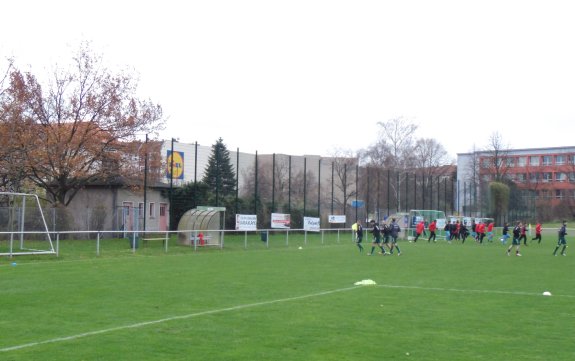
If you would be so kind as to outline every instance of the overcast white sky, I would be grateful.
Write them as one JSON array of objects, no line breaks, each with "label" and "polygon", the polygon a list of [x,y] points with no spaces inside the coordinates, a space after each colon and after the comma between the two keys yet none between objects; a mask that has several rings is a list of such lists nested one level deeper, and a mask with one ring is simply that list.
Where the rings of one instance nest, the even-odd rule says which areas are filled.
[{"label": "overcast white sky", "polygon": [[332,155],[335,148],[357,150],[375,143],[380,129],[377,123],[401,116],[419,126],[417,137],[436,138],[455,159],[456,154],[486,147],[490,136],[499,131],[505,144],[513,148],[553,147],[575,145],[575,1],[565,0],[477,0],[408,0],[386,1],[339,0],[131,1],[32,0],[3,2],[0,7],[0,57],[14,56],[20,68],[38,73],[64,58],[69,58],[81,40],[91,41],[94,52],[102,54],[106,63],[132,67],[140,74],[140,95],[162,105],[168,121],[163,137],[210,146],[221,136],[229,149],[243,152]]}]

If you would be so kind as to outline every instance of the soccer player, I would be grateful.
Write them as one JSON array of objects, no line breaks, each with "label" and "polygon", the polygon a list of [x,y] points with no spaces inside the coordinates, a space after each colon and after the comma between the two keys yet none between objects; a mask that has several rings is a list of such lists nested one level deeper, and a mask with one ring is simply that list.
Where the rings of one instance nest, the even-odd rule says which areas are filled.
[{"label": "soccer player", "polygon": [[435,243],[436,241],[436,233],[437,225],[436,220],[434,220],[429,224],[428,228],[430,232],[430,235],[428,239],[428,244],[432,239]]},{"label": "soccer player", "polygon": [[556,247],[553,253],[554,256],[556,256],[557,251],[562,245],[563,247],[561,253],[562,257],[563,256],[567,255],[565,253],[567,247],[566,240],[565,236],[567,235],[566,230],[566,221],[563,221],[563,223],[558,233],[558,242]]},{"label": "soccer player", "polygon": [[540,244],[542,239],[541,233],[542,229],[542,226],[540,222],[537,222],[535,229],[535,238],[532,238],[532,240],[538,240],[538,244]]},{"label": "soccer player", "polygon": [[509,233],[508,235],[509,229],[509,227],[507,222],[505,222],[502,231],[502,235],[501,242],[504,244],[506,244],[508,237],[509,239]]},{"label": "soccer player", "polygon": [[522,224],[521,230],[520,241],[520,243],[522,239],[525,246],[527,246],[527,238],[526,233],[527,231],[526,224]]},{"label": "soccer player", "polygon": [[476,225],[477,241],[478,239],[479,244],[483,244],[483,240],[485,236],[485,223],[481,221]]},{"label": "soccer player", "polygon": [[476,230],[477,228],[477,226],[474,219],[472,219],[470,227],[471,231],[471,235],[475,240],[476,242],[478,239]]},{"label": "soccer player", "polygon": [[363,252],[363,247],[361,243],[362,243],[363,235],[363,227],[361,223],[362,222],[358,220],[355,224],[356,242],[360,252]]},{"label": "soccer player", "polygon": [[494,221],[493,223],[493,221],[489,223],[487,229],[488,242],[492,242],[493,238]]},{"label": "soccer player", "polygon": [[379,227],[374,220],[370,220],[370,224],[372,225],[372,229],[371,231],[373,238],[371,252],[367,254],[372,255],[374,251],[376,246],[380,248],[381,249],[381,253],[385,256],[386,252],[384,248],[381,244],[381,231]]},{"label": "soccer player", "polygon": [[395,218],[392,218],[392,221],[390,225],[390,229],[391,241],[392,243],[390,249],[390,254],[393,254],[393,249],[396,248],[398,252],[398,256],[402,255],[401,254],[400,248],[397,244],[397,240],[399,233],[401,230],[399,226],[396,222]]},{"label": "soccer player", "polygon": [[444,228],[445,233],[445,237],[446,241],[450,242],[451,238],[450,231],[451,227],[451,223],[448,219]]},{"label": "soccer player", "polygon": [[517,223],[513,230],[513,238],[512,243],[507,250],[507,256],[511,255],[510,254],[511,249],[515,246],[516,252],[516,256],[521,256],[520,252],[519,251],[521,243],[520,239],[521,231],[521,226],[522,226],[521,222],[517,222]]},{"label": "soccer player", "polygon": [[463,245],[465,241],[469,234],[469,232],[467,228],[465,220],[460,223],[460,230],[459,235],[462,242]]},{"label": "soccer player", "polygon": [[386,223],[384,223],[381,230],[383,235],[383,238],[382,243],[384,247],[387,247],[391,255],[392,246],[391,248],[390,242],[391,234],[391,230],[390,225],[389,225]]},{"label": "soccer player", "polygon": [[416,226],[416,237],[415,237],[413,242],[417,242],[417,240],[423,232],[425,228],[425,224],[423,220],[421,220]]}]

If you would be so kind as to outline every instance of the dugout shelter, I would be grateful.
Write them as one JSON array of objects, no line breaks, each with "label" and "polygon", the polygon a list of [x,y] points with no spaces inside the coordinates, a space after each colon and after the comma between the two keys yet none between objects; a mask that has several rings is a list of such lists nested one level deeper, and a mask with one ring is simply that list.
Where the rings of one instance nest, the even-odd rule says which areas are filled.
[{"label": "dugout shelter", "polygon": [[201,246],[223,246],[223,242],[224,232],[223,232],[225,216],[225,207],[220,207],[198,206],[197,208],[186,211],[179,220],[178,227],[178,242],[180,245]]}]

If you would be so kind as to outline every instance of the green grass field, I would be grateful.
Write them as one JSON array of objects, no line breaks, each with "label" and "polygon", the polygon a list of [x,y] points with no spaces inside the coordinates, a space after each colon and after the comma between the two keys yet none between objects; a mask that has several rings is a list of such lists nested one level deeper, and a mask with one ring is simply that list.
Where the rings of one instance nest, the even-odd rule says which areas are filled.
[{"label": "green grass field", "polygon": [[[505,247],[498,242],[479,245],[470,240],[463,244],[439,241],[435,244],[400,242],[402,256],[361,255],[348,236],[338,242],[333,239],[312,239],[305,243],[294,235],[287,246],[282,238],[270,240],[271,248],[253,245],[246,250],[241,236],[227,238],[225,248],[161,252],[161,245],[143,248],[133,253],[123,244],[119,252],[103,251],[100,257],[87,256],[66,245],[60,257],[0,258],[0,360],[388,360],[575,360],[575,339],[572,332],[575,321],[575,279],[571,276],[575,265],[575,253],[552,257],[555,241],[548,238],[541,243],[522,247],[522,257],[505,256]],[[373,279],[377,285],[355,286],[355,281]],[[543,291],[550,291],[552,296],[542,296]]]}]

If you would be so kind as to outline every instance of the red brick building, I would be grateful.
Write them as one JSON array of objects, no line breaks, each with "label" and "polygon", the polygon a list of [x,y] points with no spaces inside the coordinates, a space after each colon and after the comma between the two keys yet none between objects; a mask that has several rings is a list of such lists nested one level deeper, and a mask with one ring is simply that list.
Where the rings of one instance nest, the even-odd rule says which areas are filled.
[{"label": "red brick building", "polygon": [[458,188],[458,211],[464,213],[475,212],[484,213],[488,212],[487,186],[490,182],[498,180],[512,185],[512,190],[509,208],[510,213],[516,212],[524,217],[557,217],[572,216],[575,209],[575,147],[556,147],[552,148],[541,148],[476,152],[472,153],[458,154],[458,168],[457,172]]}]

